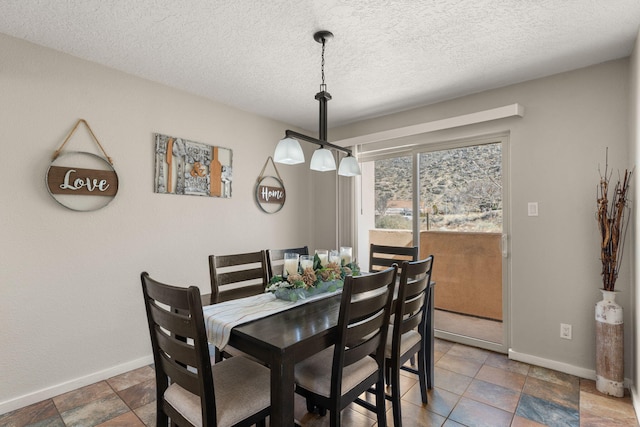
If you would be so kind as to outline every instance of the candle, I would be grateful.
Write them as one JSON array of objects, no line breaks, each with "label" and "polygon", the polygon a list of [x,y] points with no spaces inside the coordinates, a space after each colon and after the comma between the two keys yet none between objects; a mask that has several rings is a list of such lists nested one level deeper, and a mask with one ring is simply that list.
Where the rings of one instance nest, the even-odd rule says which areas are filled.
[{"label": "candle", "polygon": [[352,259],[352,248],[350,247],[340,247],[340,257],[343,265],[346,265],[351,263]]},{"label": "candle", "polygon": [[313,257],[309,255],[301,255],[300,258],[300,265],[303,271],[309,268],[313,269]]},{"label": "candle", "polygon": [[299,254],[288,252],[284,254],[284,259],[283,276],[286,277],[290,274],[297,274],[298,270]]},{"label": "candle", "polygon": [[329,256],[329,262],[334,263],[340,265],[341,260],[339,252],[336,250],[331,250]]},{"label": "candle", "polygon": [[315,253],[318,257],[323,268],[324,267],[325,267],[328,262],[328,250],[316,250]]}]

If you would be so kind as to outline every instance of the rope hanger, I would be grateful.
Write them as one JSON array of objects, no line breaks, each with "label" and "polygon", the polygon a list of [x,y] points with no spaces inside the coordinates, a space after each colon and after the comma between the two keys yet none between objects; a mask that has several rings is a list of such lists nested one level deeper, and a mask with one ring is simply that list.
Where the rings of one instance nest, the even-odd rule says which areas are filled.
[{"label": "rope hanger", "polygon": [[93,132],[89,125],[85,119],[79,119],[73,128],[59,148],[54,152],[52,160],[55,160],[59,155],[65,145],[69,140],[76,130],[82,122],[86,127],[96,143],[99,147],[110,164],[113,165],[113,162],[110,156],[108,156],[106,152]]},{"label": "rope hanger", "polygon": [[257,180],[259,182],[263,177],[264,172],[269,161],[273,164],[274,169],[280,181],[283,182],[283,181],[276,166],[276,165],[271,156],[270,155],[267,159]]}]

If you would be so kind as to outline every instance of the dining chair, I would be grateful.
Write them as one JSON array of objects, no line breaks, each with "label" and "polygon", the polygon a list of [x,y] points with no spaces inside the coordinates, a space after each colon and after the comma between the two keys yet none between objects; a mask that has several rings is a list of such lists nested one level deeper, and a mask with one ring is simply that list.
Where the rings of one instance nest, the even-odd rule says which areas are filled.
[{"label": "dining chair", "polygon": [[[341,299],[337,328],[336,344],[296,364],[294,372],[297,393],[306,398],[308,412],[312,412],[317,408],[322,416],[329,410],[331,427],[340,426],[342,409],[354,402],[376,413],[379,427],[385,427],[384,352],[397,271],[397,264],[385,270],[367,275],[354,277],[350,275],[346,277]],[[375,385],[375,405],[358,398],[363,393],[370,390]]]},{"label": "dining chair", "polygon": [[[428,340],[427,310],[432,288],[430,284],[434,258],[433,254],[425,259],[413,262],[403,262],[398,289],[398,295],[395,301],[395,308],[388,334],[385,349],[385,371],[387,383],[391,382],[391,395],[386,397],[392,402],[393,410],[394,426],[401,427],[402,423],[400,394],[400,369],[404,370],[418,375],[422,402],[427,404],[427,361],[431,356],[425,354],[425,340]],[[418,369],[404,365],[417,354],[418,358]]]},{"label": "dining chair", "polygon": [[[209,255],[210,278],[212,291],[210,297],[210,304],[212,304],[257,295],[264,293],[267,285],[267,268],[265,250],[253,252],[225,255]],[[214,360],[219,361],[224,358],[239,355],[247,355],[228,345],[223,352],[215,347],[214,354]]]},{"label": "dining chair", "polygon": [[144,271],[141,275],[142,286],[154,358],[156,377],[156,426],[167,426],[170,418],[172,426],[248,426],[257,424],[264,427],[266,418],[270,413],[270,370],[262,365],[241,357],[236,357],[211,365],[203,317],[201,296],[198,287],[177,287],[161,283],[149,277]]},{"label": "dining chair", "polygon": [[268,275],[268,281],[275,275],[282,275],[282,272],[284,264],[284,252],[290,252],[297,253],[300,255],[309,255],[308,245],[302,247],[286,249],[270,249],[266,250],[266,254]]},{"label": "dining chair", "polygon": [[418,246],[406,247],[371,244],[370,246],[369,271],[377,271],[388,268],[395,263],[398,265],[398,274],[401,274],[401,265],[403,261],[414,261],[418,260]]}]

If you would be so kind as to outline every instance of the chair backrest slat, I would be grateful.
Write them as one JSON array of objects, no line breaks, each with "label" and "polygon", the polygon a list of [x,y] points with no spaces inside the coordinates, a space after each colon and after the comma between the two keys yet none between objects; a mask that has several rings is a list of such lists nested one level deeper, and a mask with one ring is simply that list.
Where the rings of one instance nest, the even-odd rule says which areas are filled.
[{"label": "chair backrest slat", "polygon": [[211,303],[216,303],[249,296],[257,295],[264,292],[267,284],[267,271],[265,250],[255,252],[227,255],[209,255],[210,276],[212,292],[211,297]]},{"label": "chair backrest slat", "polygon": [[401,264],[405,261],[414,261],[418,260],[418,254],[419,250],[418,246],[407,247],[383,245],[371,244],[370,248],[369,271],[379,271],[387,268],[396,263],[398,266],[398,274],[401,274]]}]

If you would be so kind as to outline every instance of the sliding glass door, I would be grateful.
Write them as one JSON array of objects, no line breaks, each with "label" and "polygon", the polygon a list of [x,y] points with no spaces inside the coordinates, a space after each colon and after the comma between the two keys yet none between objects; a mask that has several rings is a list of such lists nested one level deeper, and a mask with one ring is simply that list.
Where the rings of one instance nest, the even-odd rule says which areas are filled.
[{"label": "sliding glass door", "polygon": [[368,248],[371,243],[398,246],[418,246],[421,258],[434,254],[435,308],[436,336],[506,353],[507,306],[506,249],[505,199],[506,191],[506,138],[491,139],[417,146],[408,151],[371,157],[363,163],[358,222],[358,257],[363,268],[367,268]]}]

